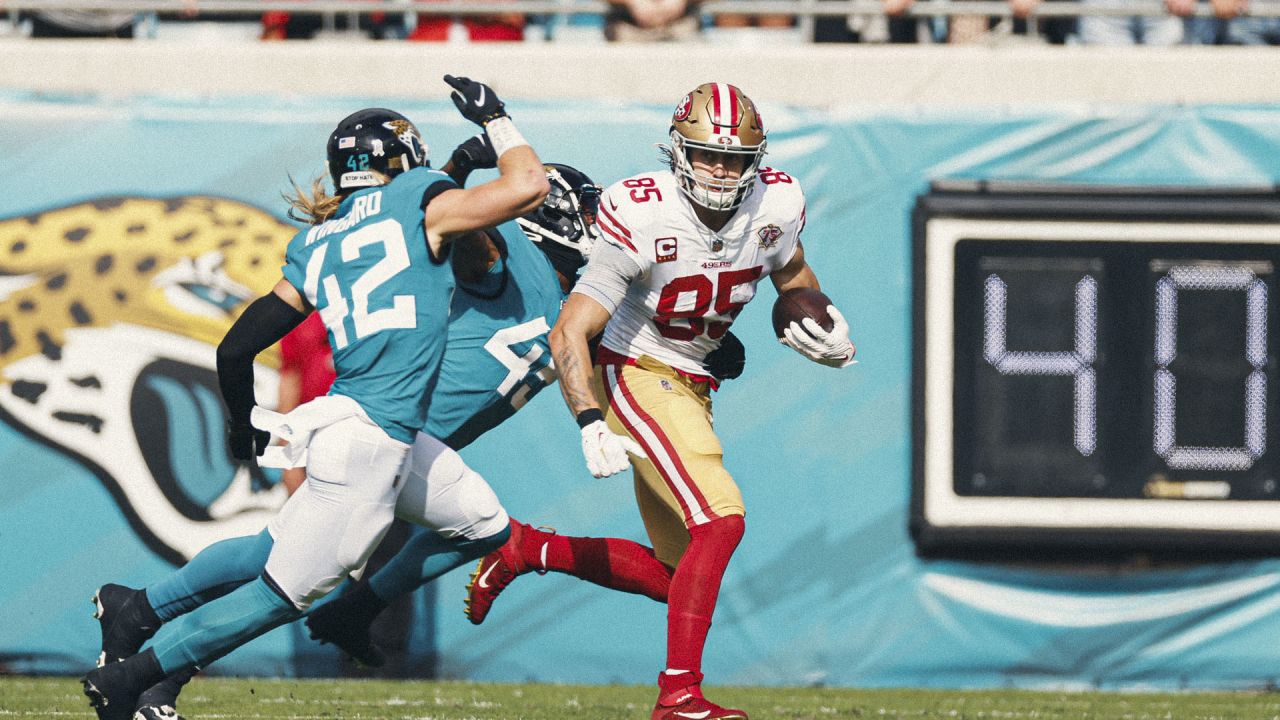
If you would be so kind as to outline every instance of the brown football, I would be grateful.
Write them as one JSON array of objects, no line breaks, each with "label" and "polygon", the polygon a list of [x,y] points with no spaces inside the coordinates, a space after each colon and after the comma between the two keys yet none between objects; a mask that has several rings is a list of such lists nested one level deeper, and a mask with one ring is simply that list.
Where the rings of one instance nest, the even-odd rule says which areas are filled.
[{"label": "brown football", "polygon": [[780,339],[784,337],[783,330],[793,322],[801,323],[804,318],[812,318],[825,330],[830,331],[834,326],[834,322],[827,312],[827,307],[833,304],[825,294],[817,290],[806,288],[795,288],[780,294],[772,308],[772,322],[775,334]]}]

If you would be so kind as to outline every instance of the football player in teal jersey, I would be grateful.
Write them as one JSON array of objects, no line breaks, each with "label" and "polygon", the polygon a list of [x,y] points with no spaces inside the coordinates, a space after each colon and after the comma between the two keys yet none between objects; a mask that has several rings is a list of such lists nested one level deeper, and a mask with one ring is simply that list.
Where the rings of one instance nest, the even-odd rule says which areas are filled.
[{"label": "football player in teal jersey", "polygon": [[[444,438],[447,445],[459,450],[512,415],[537,392],[555,380],[546,336],[559,314],[559,308],[594,241],[594,221],[600,189],[586,175],[569,166],[549,163],[546,167],[551,190],[541,207],[533,212],[492,232],[488,250],[496,260],[482,283],[464,283],[462,271],[449,331],[448,347],[425,430]],[[441,552],[447,542],[437,533],[417,529],[405,545],[386,565],[336,599],[317,607],[306,619],[313,639],[334,643],[364,665],[381,666],[385,656],[370,640],[369,625],[391,600],[473,559]]]},{"label": "football player in teal jersey", "polygon": [[[496,153],[499,178],[465,190],[446,174],[428,169],[426,147],[416,128],[400,114],[375,107],[344,118],[328,141],[328,166],[336,193],[330,197],[317,180],[310,197],[300,190],[292,204],[314,223],[290,241],[282,278],[273,290],[247,307],[218,347],[219,382],[229,412],[228,441],[232,456],[247,461],[271,451],[264,463],[284,467],[307,466],[307,480],[272,522],[272,544],[260,577],[181,616],[144,651],[90,671],[81,682],[100,720],[125,720],[132,717],[141,694],[170,675],[208,664],[264,632],[295,619],[365,563],[396,515],[451,537],[467,537],[496,548],[508,537],[508,518],[487,485],[439,440],[422,433],[442,359],[454,282],[449,256],[452,241],[511,220],[536,208],[549,191],[541,160],[519,133],[491,88],[468,79],[444,76],[460,113],[483,128]],[[329,394],[281,416],[254,406],[252,363],[257,354],[279,340],[313,310],[319,311],[329,332],[337,378]],[[479,485],[489,494],[470,495],[472,502],[435,507],[434,489]],[[284,439],[285,446],[267,448],[272,432]]]},{"label": "football player in teal jersey", "polygon": [[[455,239],[451,259],[456,285],[440,376],[430,400],[425,433],[458,450],[508,418],[554,378],[545,335],[558,316],[560,305],[594,240],[594,215],[599,189],[587,176],[569,166],[550,164],[545,167],[551,191],[541,206],[515,221]],[[102,629],[102,661],[110,662],[135,653],[159,626],[258,576],[272,547],[271,531],[264,530],[256,536],[228,539],[206,548],[182,568],[143,590],[111,584],[103,586],[95,597]],[[369,582],[363,582],[343,597],[362,598],[367,592],[378,612],[385,604],[378,597],[394,598],[452,569],[475,560],[494,548],[492,538],[443,537],[440,533],[417,526],[402,551]],[[176,697],[193,672],[175,673],[141,695],[136,708],[141,719],[176,718]],[[479,135],[458,148],[444,170],[461,183],[473,167],[493,167],[493,151]],[[382,655],[368,642],[368,625],[352,624],[363,642],[353,645],[344,634],[338,644],[366,664],[381,664]]]}]

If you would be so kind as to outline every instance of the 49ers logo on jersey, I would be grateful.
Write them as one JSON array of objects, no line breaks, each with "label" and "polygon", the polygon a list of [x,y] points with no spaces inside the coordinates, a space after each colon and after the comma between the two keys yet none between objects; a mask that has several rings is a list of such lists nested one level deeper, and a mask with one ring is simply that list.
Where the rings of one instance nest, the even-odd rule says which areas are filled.
[{"label": "49ers logo on jersey", "polygon": [[691,110],[692,102],[692,98],[691,94],[686,94],[681,102],[677,107],[673,116],[673,121],[683,121],[689,117]]},{"label": "49ers logo on jersey", "polygon": [[662,237],[655,240],[655,261],[659,263],[674,261],[677,257],[677,237]]}]

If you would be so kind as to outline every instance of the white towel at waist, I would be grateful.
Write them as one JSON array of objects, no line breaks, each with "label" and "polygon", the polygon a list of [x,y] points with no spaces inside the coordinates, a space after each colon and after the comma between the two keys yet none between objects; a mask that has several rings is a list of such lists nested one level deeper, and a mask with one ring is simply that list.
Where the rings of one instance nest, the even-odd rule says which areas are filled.
[{"label": "white towel at waist", "polygon": [[350,417],[357,416],[371,423],[365,412],[355,400],[341,395],[328,395],[316,398],[284,414],[256,406],[251,411],[251,424],[283,441],[284,445],[270,445],[258,460],[258,464],[263,467],[282,468],[302,467],[306,465],[308,446],[314,433],[318,430]]}]

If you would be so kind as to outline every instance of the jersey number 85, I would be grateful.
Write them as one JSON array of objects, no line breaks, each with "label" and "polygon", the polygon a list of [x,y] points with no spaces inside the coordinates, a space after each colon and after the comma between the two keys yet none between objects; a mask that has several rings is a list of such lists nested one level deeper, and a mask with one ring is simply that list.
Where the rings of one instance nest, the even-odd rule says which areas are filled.
[{"label": "jersey number 85", "polygon": [[[732,301],[733,290],[738,286],[752,284],[762,276],[762,265],[749,268],[723,271],[715,275],[715,282],[706,273],[675,278],[662,288],[653,320],[660,334],[664,337],[675,340],[690,341],[704,333],[712,339],[722,338],[747,301]],[[686,310],[675,310],[682,299],[686,303],[692,294],[692,306]],[[712,312],[726,320],[709,320],[704,317]]]}]

